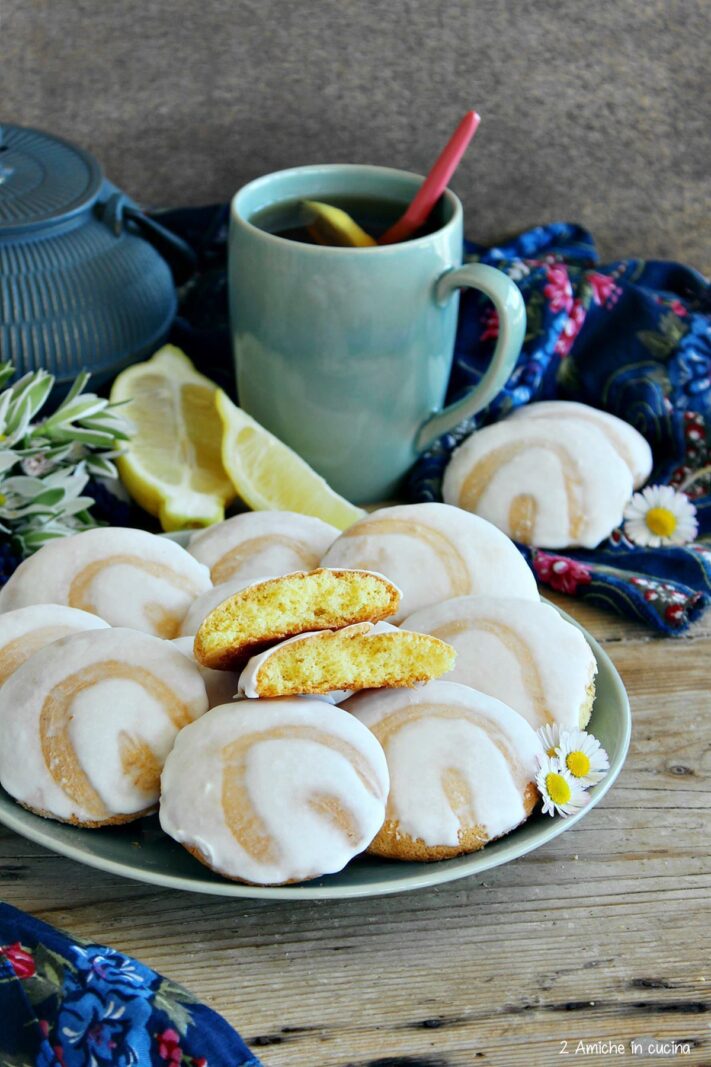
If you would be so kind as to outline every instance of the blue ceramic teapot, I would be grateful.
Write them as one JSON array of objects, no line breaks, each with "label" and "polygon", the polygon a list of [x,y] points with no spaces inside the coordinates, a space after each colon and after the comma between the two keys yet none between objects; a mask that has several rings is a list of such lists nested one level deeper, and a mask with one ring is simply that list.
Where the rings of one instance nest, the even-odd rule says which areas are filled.
[{"label": "blue ceramic teapot", "polygon": [[19,375],[42,367],[55,375],[59,386],[68,384],[82,368],[91,372],[94,388],[109,379],[125,366],[150,355],[163,342],[176,312],[176,287],[191,273],[193,253],[186,244],[139,211],[134,203],[103,176],[100,166],[92,155],[68,142],[38,130],[5,124],[0,129],[0,359],[15,363]]}]

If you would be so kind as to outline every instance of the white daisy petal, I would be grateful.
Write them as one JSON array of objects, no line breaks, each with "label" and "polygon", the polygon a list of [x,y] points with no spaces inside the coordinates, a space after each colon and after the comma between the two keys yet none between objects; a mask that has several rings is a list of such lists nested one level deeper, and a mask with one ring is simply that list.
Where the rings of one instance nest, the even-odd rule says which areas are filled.
[{"label": "white daisy petal", "polygon": [[562,731],[556,754],[561,766],[565,768],[581,788],[588,788],[601,780],[609,768],[609,758],[598,739],[583,730]]},{"label": "white daisy petal", "polygon": [[[660,547],[671,544],[677,545],[689,543],[694,540],[698,532],[695,507],[687,495],[667,485],[646,486],[641,492],[635,493],[624,509],[624,533],[633,543],[647,547]],[[657,508],[657,514],[651,517],[648,513]]]},{"label": "white daisy petal", "polygon": [[563,767],[558,759],[546,755],[541,762],[540,768],[536,777],[536,784],[543,801],[543,814],[557,815],[571,815],[580,810],[589,802],[589,796],[567,769]]},{"label": "white daisy petal", "polygon": [[554,756],[557,748],[560,743],[560,727],[556,722],[542,726],[537,732],[542,744],[544,752],[549,756]]}]

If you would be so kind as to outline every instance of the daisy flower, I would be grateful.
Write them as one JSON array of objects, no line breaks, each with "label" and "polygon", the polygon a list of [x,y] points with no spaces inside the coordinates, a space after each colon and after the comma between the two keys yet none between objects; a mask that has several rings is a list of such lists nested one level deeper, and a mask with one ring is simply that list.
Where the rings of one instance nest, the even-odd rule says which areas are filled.
[{"label": "daisy flower", "polygon": [[667,485],[647,486],[642,492],[635,493],[624,509],[624,532],[630,540],[639,545],[653,547],[685,544],[694,540],[698,531],[698,524],[696,518],[696,509],[685,493],[676,491]]},{"label": "daisy flower", "polygon": [[595,784],[602,779],[609,768],[608,755],[594,736],[582,730],[561,731],[556,753],[560,763],[573,777],[579,786],[586,788]]},{"label": "daisy flower", "polygon": [[560,726],[555,723],[551,723],[539,728],[537,732],[547,756],[552,757],[557,757],[557,749],[560,743]]},{"label": "daisy flower", "polygon": [[589,801],[589,796],[566,768],[562,767],[558,759],[547,756],[541,762],[540,768],[536,777],[536,784],[543,801],[543,813],[553,816],[556,814],[571,815],[583,808]]}]

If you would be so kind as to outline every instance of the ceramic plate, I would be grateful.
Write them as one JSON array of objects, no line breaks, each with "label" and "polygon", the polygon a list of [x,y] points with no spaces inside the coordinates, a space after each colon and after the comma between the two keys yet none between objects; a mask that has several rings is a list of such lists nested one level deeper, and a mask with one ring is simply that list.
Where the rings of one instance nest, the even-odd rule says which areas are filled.
[{"label": "ceramic plate", "polygon": [[156,815],[122,827],[102,830],[85,830],[44,819],[19,807],[5,791],[0,788],[0,823],[57,853],[107,872],[165,887],[235,897],[270,899],[313,899],[364,897],[418,889],[477,874],[515,859],[543,845],[574,826],[602,799],[621,771],[628,750],[631,728],[630,710],[626,692],[614,665],[598,643],[583,629],[594,652],[598,667],[595,702],[588,730],[598,737],[610,757],[610,770],[604,779],[590,791],[591,802],[575,816],[564,818],[536,814],[514,832],[471,855],[434,863],[396,862],[365,856],[352,861],[342,872],[297,885],[278,887],[255,887],[231,882],[213,874],[161,831]]}]

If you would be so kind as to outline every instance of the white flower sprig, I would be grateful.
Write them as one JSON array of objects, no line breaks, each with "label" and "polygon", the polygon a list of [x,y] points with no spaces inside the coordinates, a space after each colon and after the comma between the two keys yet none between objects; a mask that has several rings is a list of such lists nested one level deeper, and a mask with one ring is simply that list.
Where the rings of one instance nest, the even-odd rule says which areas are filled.
[{"label": "white flower sprig", "polygon": [[629,539],[640,546],[657,547],[668,545],[682,545],[693,541],[698,533],[698,523],[696,517],[696,509],[685,493],[666,485],[648,486],[633,496],[624,509],[624,532]]},{"label": "white flower sprig", "polygon": [[28,555],[48,541],[97,525],[88,511],[94,500],[82,493],[90,477],[117,478],[117,471],[113,461],[130,435],[130,424],[118,414],[108,400],[83,391],[90,377],[85,372],[78,376],[68,394],[52,414],[41,418],[41,412],[50,396],[55,380],[51,374],[42,370],[28,374],[9,385],[15,369],[10,363],[0,363],[0,531],[10,537],[15,548],[21,555]]},{"label": "white flower sprig", "polygon": [[543,813],[552,815],[559,814],[566,816],[574,814],[587,804],[589,799],[588,795],[556,758],[546,756],[542,759],[536,779],[536,784],[543,801]]},{"label": "white flower sprig", "polygon": [[589,802],[588,788],[601,780],[609,768],[609,758],[597,738],[583,730],[563,730],[555,723],[541,728],[538,732],[543,748],[536,784],[543,800],[543,812],[552,816],[556,814],[567,815],[574,814]]}]

